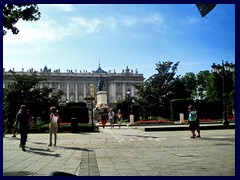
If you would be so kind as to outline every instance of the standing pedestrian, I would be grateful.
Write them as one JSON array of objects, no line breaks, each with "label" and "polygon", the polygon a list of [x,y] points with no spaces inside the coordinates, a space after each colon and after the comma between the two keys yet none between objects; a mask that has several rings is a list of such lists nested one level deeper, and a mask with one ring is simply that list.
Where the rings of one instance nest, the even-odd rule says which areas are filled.
[{"label": "standing pedestrian", "polygon": [[101,120],[102,126],[104,129],[107,122],[108,118],[108,113],[107,108],[104,108],[103,112],[101,114]]},{"label": "standing pedestrian", "polygon": [[200,134],[200,124],[198,112],[196,108],[194,106],[193,111],[197,112],[196,113],[196,122],[195,126],[197,133],[196,137],[201,137]]},{"label": "standing pedestrian", "polygon": [[29,122],[31,118],[31,116],[29,112],[28,113],[25,105],[21,105],[20,109],[16,116],[16,124],[18,128],[18,130],[20,134],[20,147],[22,147],[22,150],[25,151],[26,151],[25,147],[28,135]]},{"label": "standing pedestrian", "polygon": [[50,122],[49,126],[50,138],[50,144],[47,146],[52,146],[52,135],[54,132],[54,146],[56,146],[57,138],[57,134],[59,123],[61,120],[61,119],[55,106],[54,106],[50,108]]},{"label": "standing pedestrian", "polygon": [[110,123],[111,129],[114,128],[114,118],[115,114],[112,110],[111,108],[108,114],[108,116]]},{"label": "standing pedestrian", "polygon": [[121,128],[122,120],[122,114],[120,109],[119,108],[117,115],[117,120],[119,128]]},{"label": "standing pedestrian", "polygon": [[196,122],[196,111],[194,111],[192,106],[191,105],[188,107],[189,115],[188,121],[189,123],[189,127],[192,134],[191,138],[195,138],[196,134],[195,136]]}]

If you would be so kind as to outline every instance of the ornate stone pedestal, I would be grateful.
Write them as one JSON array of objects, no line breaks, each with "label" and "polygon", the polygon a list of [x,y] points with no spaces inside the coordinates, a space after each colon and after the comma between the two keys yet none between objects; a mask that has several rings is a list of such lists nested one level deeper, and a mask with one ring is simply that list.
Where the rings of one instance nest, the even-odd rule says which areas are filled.
[{"label": "ornate stone pedestal", "polygon": [[107,106],[107,91],[100,91],[98,92],[97,93],[97,107],[100,108],[103,106]]}]

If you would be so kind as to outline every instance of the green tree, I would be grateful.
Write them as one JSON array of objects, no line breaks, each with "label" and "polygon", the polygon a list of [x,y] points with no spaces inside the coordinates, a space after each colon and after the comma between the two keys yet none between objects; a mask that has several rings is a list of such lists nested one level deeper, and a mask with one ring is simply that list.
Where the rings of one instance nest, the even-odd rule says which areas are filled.
[{"label": "green tree", "polygon": [[45,87],[41,88],[38,86],[39,82],[45,80],[39,77],[38,77],[36,73],[32,73],[31,75],[20,75],[13,72],[13,83],[11,83],[8,87],[4,89],[3,94],[3,104],[4,112],[9,112],[12,118],[14,118],[19,109],[19,107],[23,104],[30,103],[31,107],[27,107],[31,109],[31,111],[32,115],[36,116],[40,116],[42,112],[43,111],[47,112],[49,108],[49,107],[54,105],[57,106],[58,104],[59,99],[63,93],[60,91],[54,92],[53,90],[55,89]]},{"label": "green tree", "polygon": [[196,75],[197,83],[197,87],[198,95],[200,98],[200,100],[202,100],[206,98],[206,94],[207,86],[209,82],[210,75],[211,75],[209,71],[207,70],[203,70],[205,71],[201,71]]},{"label": "green tree", "polygon": [[171,99],[180,98],[185,98],[190,96],[190,95],[186,90],[184,85],[179,78],[181,76],[176,76],[177,67],[179,63],[179,62],[172,64],[174,63],[169,61],[167,62],[160,62],[156,64],[156,66],[157,74],[155,74],[148,79],[144,81],[142,85],[135,87],[139,90],[138,91],[139,98],[137,102],[139,103],[140,107],[141,114],[147,116],[156,116],[169,117],[170,115],[170,101]]},{"label": "green tree", "polygon": [[181,80],[184,84],[186,88],[186,92],[187,90],[189,94],[191,94],[192,97],[195,97],[197,94],[197,82],[195,74],[191,72],[188,72],[190,73],[186,73],[182,78],[181,76]]},{"label": "green tree", "polygon": [[4,4],[3,7],[3,34],[4,36],[7,32],[7,30],[11,30],[13,34],[17,34],[19,33],[19,29],[17,27],[13,26],[21,19],[25,21],[35,21],[40,19],[41,14],[37,5],[35,4]]},{"label": "green tree", "polygon": [[218,100],[223,101],[223,85],[224,85],[224,89],[227,102],[228,106],[228,110],[230,113],[231,109],[234,109],[235,105],[235,73],[233,72],[225,72],[224,79],[224,84],[223,83],[223,79],[222,72],[220,73],[213,72],[209,74],[208,78],[206,78],[207,83],[206,84],[207,99],[212,100]]}]

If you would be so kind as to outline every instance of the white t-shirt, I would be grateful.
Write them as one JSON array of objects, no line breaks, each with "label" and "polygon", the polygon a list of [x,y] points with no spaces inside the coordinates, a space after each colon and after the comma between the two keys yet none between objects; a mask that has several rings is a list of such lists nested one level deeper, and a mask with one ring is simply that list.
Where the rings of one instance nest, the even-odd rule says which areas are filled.
[{"label": "white t-shirt", "polygon": [[114,112],[113,111],[108,113],[109,119],[113,119],[114,115]]},{"label": "white t-shirt", "polygon": [[53,113],[52,115],[52,122],[58,122],[58,116],[55,116]]}]

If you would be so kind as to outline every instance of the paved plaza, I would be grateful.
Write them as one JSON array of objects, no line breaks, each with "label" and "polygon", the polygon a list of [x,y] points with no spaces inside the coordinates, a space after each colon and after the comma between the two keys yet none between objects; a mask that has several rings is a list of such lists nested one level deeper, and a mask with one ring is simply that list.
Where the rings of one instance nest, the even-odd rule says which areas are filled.
[{"label": "paved plaza", "polygon": [[48,147],[49,139],[49,134],[29,134],[25,153],[19,146],[19,141],[20,135],[13,139],[9,133],[3,139],[3,176],[48,176],[55,171],[70,173],[79,176],[235,176],[235,129],[213,130],[201,130],[202,138],[190,139],[191,132],[187,131],[160,131],[148,132],[144,131],[142,127],[129,126],[124,126],[120,129],[117,127],[113,128],[107,127],[105,129],[99,128],[101,132],[71,134],[73,133],[58,133],[57,147]]}]

